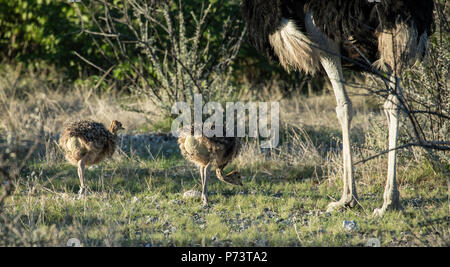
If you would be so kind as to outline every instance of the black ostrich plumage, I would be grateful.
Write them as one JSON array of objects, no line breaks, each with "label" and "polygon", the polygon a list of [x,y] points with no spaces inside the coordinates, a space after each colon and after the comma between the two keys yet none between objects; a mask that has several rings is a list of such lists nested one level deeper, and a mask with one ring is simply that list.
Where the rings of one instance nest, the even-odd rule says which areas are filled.
[{"label": "black ostrich plumage", "polygon": [[365,61],[361,56],[361,51],[372,62],[378,59],[378,46],[377,33],[381,31],[388,31],[392,29],[399,23],[404,23],[416,27],[418,36],[427,31],[428,36],[434,32],[433,15],[434,4],[432,0],[383,0],[377,1],[357,0],[243,0],[242,7],[243,15],[248,24],[249,38],[250,43],[261,53],[275,62],[277,58],[269,42],[269,35],[278,30],[283,17],[295,21],[296,25],[302,32],[306,32],[304,18],[306,13],[310,12],[313,16],[315,25],[323,34],[340,45],[343,66],[358,70],[365,70]]}]

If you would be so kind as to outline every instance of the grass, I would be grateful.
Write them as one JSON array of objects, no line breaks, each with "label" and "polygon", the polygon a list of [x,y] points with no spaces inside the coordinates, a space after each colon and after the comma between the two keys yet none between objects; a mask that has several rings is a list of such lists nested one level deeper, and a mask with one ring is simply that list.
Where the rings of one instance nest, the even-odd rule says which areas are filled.
[{"label": "grass", "polygon": [[[84,200],[76,200],[78,181],[75,168],[63,162],[48,168],[44,162],[33,164],[21,180],[14,194],[6,204],[6,214],[12,216],[20,214],[20,222],[33,231],[37,229],[56,229],[58,236],[52,245],[64,245],[68,238],[79,238],[84,246],[199,246],[364,246],[368,239],[374,237],[378,238],[383,246],[449,246],[449,215],[447,194],[443,178],[435,175],[430,168],[416,167],[409,171],[415,177],[428,177],[421,182],[400,183],[400,191],[404,212],[389,212],[381,219],[372,218],[371,210],[382,205],[382,183],[378,184],[376,179],[367,187],[359,180],[360,207],[331,214],[323,213],[328,202],[340,196],[340,182],[331,182],[326,179],[315,179],[301,169],[296,169],[299,179],[274,179],[268,174],[253,175],[249,169],[241,170],[246,178],[242,188],[234,187],[212,179],[209,189],[210,208],[205,209],[197,199],[184,200],[182,193],[193,188],[200,189],[198,175],[194,168],[179,158],[151,161],[110,161],[87,171],[87,181],[92,193]],[[356,220],[359,229],[349,233],[341,227],[344,220]],[[408,180],[408,173],[402,173],[399,181]],[[30,245],[41,244],[33,240]]]},{"label": "grass", "polygon": [[[15,192],[6,201],[0,226],[0,246],[64,246],[70,238],[78,238],[84,246],[364,246],[370,238],[378,238],[383,246],[450,246],[450,213],[448,164],[438,165],[430,161],[424,152],[416,148],[400,152],[398,167],[398,182],[404,212],[387,212],[383,218],[374,218],[371,211],[381,206],[387,166],[386,155],[355,167],[358,192],[360,198],[358,207],[331,214],[324,213],[328,203],[340,197],[342,185],[340,135],[339,125],[335,116],[333,95],[326,94],[305,99],[302,95],[281,101],[282,130],[280,148],[270,151],[261,151],[253,140],[247,141],[240,155],[226,171],[237,168],[244,176],[244,187],[236,187],[222,183],[213,176],[208,187],[210,206],[203,209],[200,199],[183,199],[183,193],[192,189],[201,190],[198,169],[183,159],[178,152],[145,154],[123,149],[111,159],[86,170],[86,180],[91,193],[85,200],[76,200],[79,184],[76,168],[65,162],[54,142],[49,142],[30,161],[17,179]],[[90,93],[87,88],[74,88],[73,95],[63,97],[60,91],[47,91],[46,98],[38,98],[39,90],[28,89],[28,97],[8,97],[1,107],[0,143],[7,142],[9,133],[18,128],[24,136],[35,136],[41,124],[44,137],[56,137],[65,121],[82,117],[98,118],[106,123],[114,113],[115,118],[126,121],[127,134],[167,130],[169,122],[153,113],[144,100],[134,102],[133,97]],[[384,118],[373,98],[352,97],[355,114],[352,125],[353,148],[355,160],[367,157],[385,149],[387,140]],[[355,231],[346,231],[342,226],[344,220],[354,220],[359,225]],[[3,75],[1,85],[8,87],[15,75]],[[42,84],[31,79],[34,84],[28,87],[42,88]],[[32,109],[37,109],[39,116],[34,117]],[[123,105],[134,107],[126,110],[120,109]],[[407,131],[404,126],[401,135]]]}]

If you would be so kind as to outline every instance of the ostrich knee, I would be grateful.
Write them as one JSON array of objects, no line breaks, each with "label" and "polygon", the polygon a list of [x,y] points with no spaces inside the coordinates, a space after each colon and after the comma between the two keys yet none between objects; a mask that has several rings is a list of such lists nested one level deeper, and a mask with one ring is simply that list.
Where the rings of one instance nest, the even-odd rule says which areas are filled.
[{"label": "ostrich knee", "polygon": [[347,100],[341,101],[343,103],[338,103],[336,107],[336,111],[337,117],[340,123],[343,130],[348,128],[349,131],[351,127],[351,123],[353,116],[353,111],[351,102],[348,98]]}]

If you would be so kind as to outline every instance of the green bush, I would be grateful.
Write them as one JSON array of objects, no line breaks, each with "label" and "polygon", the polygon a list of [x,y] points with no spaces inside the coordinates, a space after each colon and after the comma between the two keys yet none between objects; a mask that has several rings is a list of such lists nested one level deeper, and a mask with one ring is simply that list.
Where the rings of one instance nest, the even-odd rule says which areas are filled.
[{"label": "green bush", "polygon": [[[79,3],[71,3],[67,0],[56,1],[52,0],[0,0],[0,57],[9,62],[31,64],[44,61],[47,65],[52,65],[64,71],[71,80],[104,74],[78,57],[74,52],[76,52],[88,61],[106,70],[113,64],[104,58],[105,56],[114,60],[115,52],[108,43],[98,38],[94,40],[86,34],[81,33],[82,26],[89,31],[96,28],[91,17],[104,15],[104,8],[100,5],[95,5],[95,1],[83,1]],[[247,43],[244,43],[233,65],[233,82],[238,83],[249,81],[256,84],[260,84],[274,78],[288,82],[289,86],[300,80],[298,74],[289,75],[277,65],[270,63]],[[221,39],[223,24],[228,16],[235,17],[240,15],[240,0],[225,1],[209,0],[213,4],[212,15],[206,23],[208,30],[208,39],[212,48],[217,47]],[[205,1],[199,0],[183,0],[182,4],[183,12],[186,16],[186,35],[190,37],[195,30],[194,23],[189,15],[193,12],[197,12]],[[116,82],[125,80],[125,74],[130,71],[130,66],[126,64],[115,65],[112,74]],[[130,51],[131,62],[137,63],[136,51]],[[107,1],[116,7],[120,7],[122,1]],[[127,35],[130,29],[122,27],[118,30]],[[159,37],[163,40],[169,38],[164,32],[160,32]],[[172,11],[176,11],[178,5],[172,5]],[[125,87],[119,82],[118,86]],[[79,22],[81,17],[83,25]]]}]

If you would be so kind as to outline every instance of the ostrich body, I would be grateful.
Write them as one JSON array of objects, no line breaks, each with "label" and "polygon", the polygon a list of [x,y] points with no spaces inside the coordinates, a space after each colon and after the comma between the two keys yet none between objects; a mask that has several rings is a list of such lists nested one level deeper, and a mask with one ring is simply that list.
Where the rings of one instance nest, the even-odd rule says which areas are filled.
[{"label": "ostrich body", "polygon": [[182,155],[188,160],[196,164],[200,170],[202,185],[202,200],[204,205],[207,205],[207,180],[209,179],[211,166],[214,165],[216,168],[216,174],[218,179],[229,184],[242,186],[242,181],[240,175],[236,170],[224,175],[223,170],[227,164],[233,160],[239,151],[239,142],[237,138],[233,137],[207,137],[203,136],[195,137],[192,133],[192,131],[186,131],[181,133],[178,142]]},{"label": "ostrich body", "polygon": [[331,82],[337,103],[336,112],[342,129],[343,139],[343,193],[341,199],[328,205],[328,212],[344,207],[356,205],[358,197],[355,185],[350,140],[350,128],[352,117],[352,105],[347,93],[342,72],[342,67],[363,71],[373,68],[386,72],[389,76],[391,90],[384,107],[389,126],[389,144],[387,180],[385,190],[383,207],[374,211],[374,215],[383,215],[387,209],[401,209],[399,194],[396,183],[396,146],[398,134],[399,114],[398,104],[402,95],[399,78],[403,70],[416,60],[423,56],[428,35],[432,33],[433,23],[433,0],[384,0],[378,1],[356,0],[305,0],[243,0],[243,15],[248,25],[250,42],[258,50],[272,60],[276,60],[288,71],[302,71],[311,74],[323,69]]},{"label": "ostrich body", "polygon": [[102,161],[107,157],[111,157],[115,152],[117,140],[117,131],[124,129],[121,123],[115,120],[112,121],[109,130],[106,129],[103,124],[87,120],[82,120],[80,121],[72,122],[64,130],[60,139],[60,145],[64,150],[66,159],[71,163],[78,166],[78,173],[80,181],[80,185],[79,198],[85,193],[84,171],[85,167],[96,164]]}]

